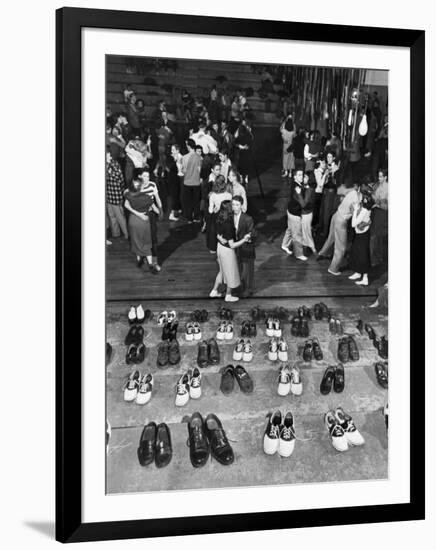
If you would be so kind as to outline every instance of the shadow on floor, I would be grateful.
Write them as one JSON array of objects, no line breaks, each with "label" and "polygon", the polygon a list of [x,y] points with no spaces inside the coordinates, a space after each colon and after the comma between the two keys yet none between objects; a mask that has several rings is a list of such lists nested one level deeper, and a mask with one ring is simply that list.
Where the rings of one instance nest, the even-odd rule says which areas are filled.
[{"label": "shadow on floor", "polygon": [[55,522],[43,522],[25,521],[24,525],[50,538],[55,538]]}]

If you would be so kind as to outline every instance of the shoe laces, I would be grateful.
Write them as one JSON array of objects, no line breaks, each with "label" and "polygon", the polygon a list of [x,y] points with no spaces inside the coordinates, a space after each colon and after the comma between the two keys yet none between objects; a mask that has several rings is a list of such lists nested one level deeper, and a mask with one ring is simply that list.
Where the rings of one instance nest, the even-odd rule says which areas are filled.
[{"label": "shoe laces", "polygon": [[272,438],[278,438],[280,435],[280,429],[278,425],[272,424],[271,424],[269,433],[269,437]]},{"label": "shoe laces", "polygon": [[176,390],[178,395],[182,395],[186,394],[188,390],[187,391],[186,383],[182,382],[184,381],[179,381],[177,384],[177,390]]},{"label": "shoe laces", "polygon": [[294,428],[290,426],[286,426],[284,424],[280,433],[280,437],[283,439],[288,440],[296,439]]}]

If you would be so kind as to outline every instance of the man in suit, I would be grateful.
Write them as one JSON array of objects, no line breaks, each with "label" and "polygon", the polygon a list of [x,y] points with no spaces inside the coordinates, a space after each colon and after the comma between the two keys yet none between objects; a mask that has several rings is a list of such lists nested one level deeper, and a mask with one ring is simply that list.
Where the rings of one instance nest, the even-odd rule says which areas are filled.
[{"label": "man in suit", "polygon": [[247,234],[251,235],[250,241],[245,243],[236,249],[243,291],[242,296],[245,297],[251,296],[254,292],[254,275],[255,247],[254,242],[255,236],[254,223],[252,218],[247,214],[242,212],[243,198],[239,195],[235,195],[232,200],[232,208],[234,216],[234,222],[236,233],[236,241],[240,240]]}]

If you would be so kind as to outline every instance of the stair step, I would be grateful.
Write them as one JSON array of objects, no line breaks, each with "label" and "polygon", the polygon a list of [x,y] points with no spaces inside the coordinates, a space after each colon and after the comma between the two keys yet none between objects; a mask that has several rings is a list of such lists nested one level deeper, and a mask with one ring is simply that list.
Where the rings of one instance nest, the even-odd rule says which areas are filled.
[{"label": "stair step", "polygon": [[[215,488],[303,483],[332,482],[371,479],[386,479],[388,475],[388,446],[383,417],[380,411],[355,413],[352,417],[365,439],[365,446],[350,448],[347,452],[339,453],[332,446],[321,415],[295,416],[296,436],[304,441],[296,441],[295,450],[290,458],[282,458],[277,455],[269,456],[264,454],[262,446],[265,420],[261,414],[257,418],[226,420],[220,417],[235,454],[235,462],[229,466],[222,466],[211,458],[203,468],[194,469],[190,462],[187,444],[188,433],[186,424],[180,422],[169,424],[172,439],[173,455],[171,463],[165,468],[157,469],[154,464],[141,468],[137,459],[137,449],[142,427],[113,429],[108,451],[107,470],[107,493],[116,493]],[[161,422],[163,418],[155,418],[155,422]]]}]

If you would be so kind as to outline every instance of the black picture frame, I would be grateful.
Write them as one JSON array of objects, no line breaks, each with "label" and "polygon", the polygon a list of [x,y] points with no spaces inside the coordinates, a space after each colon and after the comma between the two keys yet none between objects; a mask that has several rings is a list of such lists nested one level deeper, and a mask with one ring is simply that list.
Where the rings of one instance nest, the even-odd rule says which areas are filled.
[{"label": "black picture frame", "polygon": [[[425,427],[424,423],[425,399],[423,326],[425,241],[424,185],[425,179],[425,35],[424,31],[388,28],[379,28],[225,18],[71,8],[63,8],[56,11],[56,57],[57,145],[56,158],[57,196],[56,200],[57,264],[57,295],[56,464],[56,540],[63,542],[73,542],[245,531],[301,527],[417,520],[425,518]],[[82,505],[81,430],[82,410],[80,397],[82,381],[80,371],[82,348],[81,325],[82,311],[81,146],[81,56],[82,44],[81,31],[84,27],[263,38],[405,47],[410,49],[411,73],[410,77],[411,125],[410,145],[411,225],[411,319],[421,319],[419,324],[411,322],[410,366],[420,366],[419,377],[410,375],[410,503],[351,507],[226,515],[86,523],[82,523]]]}]

